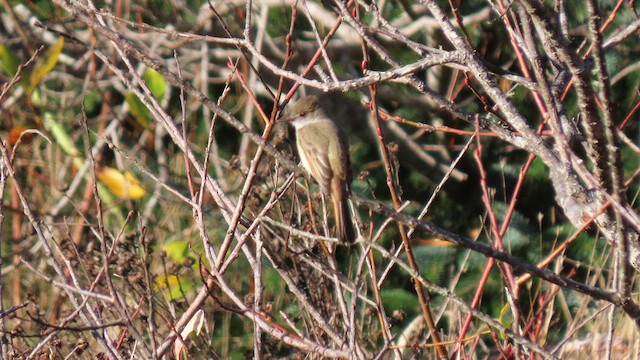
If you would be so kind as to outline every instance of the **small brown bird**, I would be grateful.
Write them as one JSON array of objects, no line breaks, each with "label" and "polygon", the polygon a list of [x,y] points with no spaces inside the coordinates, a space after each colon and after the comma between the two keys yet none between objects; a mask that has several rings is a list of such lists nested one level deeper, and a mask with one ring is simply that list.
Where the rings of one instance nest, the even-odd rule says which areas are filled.
[{"label": "small brown bird", "polygon": [[346,136],[322,107],[315,96],[307,96],[294,103],[280,122],[290,122],[296,131],[296,140],[298,152],[304,167],[320,186],[324,194],[332,197],[337,232],[336,236],[340,242],[349,244],[355,241],[356,236],[348,204],[348,199],[350,195],[351,169]]}]

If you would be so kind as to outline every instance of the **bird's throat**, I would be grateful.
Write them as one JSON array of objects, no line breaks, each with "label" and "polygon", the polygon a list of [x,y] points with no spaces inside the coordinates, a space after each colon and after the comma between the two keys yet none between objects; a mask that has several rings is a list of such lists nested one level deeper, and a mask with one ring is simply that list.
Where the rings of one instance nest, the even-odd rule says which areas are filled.
[{"label": "bird's throat", "polygon": [[298,130],[308,125],[323,123],[332,123],[332,122],[329,118],[321,116],[315,116],[314,115],[310,116],[302,117],[292,121],[292,125]]}]

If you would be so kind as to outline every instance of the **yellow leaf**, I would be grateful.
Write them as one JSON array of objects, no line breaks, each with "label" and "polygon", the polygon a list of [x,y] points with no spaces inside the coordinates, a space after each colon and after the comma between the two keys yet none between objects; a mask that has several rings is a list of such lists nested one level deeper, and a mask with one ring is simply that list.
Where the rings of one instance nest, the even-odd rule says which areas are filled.
[{"label": "yellow leaf", "polygon": [[139,199],[145,195],[145,190],[140,185],[139,181],[129,172],[125,172],[124,175],[116,169],[108,167],[104,167],[97,171],[97,178],[115,195],[120,198]]},{"label": "yellow leaf", "polygon": [[176,275],[162,275],[157,277],[156,276],[155,285],[156,290],[160,289],[164,291],[167,296],[172,299],[176,299],[183,298],[185,294],[193,290],[194,282],[189,279]]},{"label": "yellow leaf", "polygon": [[156,287],[161,289],[165,289],[174,287],[178,285],[179,283],[179,279],[177,275],[168,275],[166,276],[158,276],[156,279]]},{"label": "yellow leaf", "polygon": [[58,61],[60,53],[61,53],[64,45],[64,37],[59,37],[56,43],[49,48],[43,60],[36,65],[33,71],[31,76],[30,81],[28,92],[31,93],[35,88],[48,73],[54,68]]}]

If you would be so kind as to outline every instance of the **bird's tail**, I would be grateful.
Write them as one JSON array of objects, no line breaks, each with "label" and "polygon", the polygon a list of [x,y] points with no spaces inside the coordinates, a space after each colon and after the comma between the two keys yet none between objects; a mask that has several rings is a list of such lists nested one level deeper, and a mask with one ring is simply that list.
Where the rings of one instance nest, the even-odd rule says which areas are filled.
[{"label": "bird's tail", "polygon": [[342,184],[337,184],[332,191],[333,195],[334,211],[336,222],[336,236],[341,243],[348,244],[352,244],[356,239],[356,235],[348,203],[349,193],[348,188]]}]

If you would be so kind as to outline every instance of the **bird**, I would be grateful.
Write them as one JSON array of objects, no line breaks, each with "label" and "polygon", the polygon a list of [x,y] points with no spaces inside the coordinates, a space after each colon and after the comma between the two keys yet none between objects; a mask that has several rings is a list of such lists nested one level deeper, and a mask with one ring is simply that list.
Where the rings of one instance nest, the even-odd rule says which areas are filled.
[{"label": "bird", "polygon": [[295,130],[297,150],[303,167],[319,185],[323,193],[332,199],[336,228],[336,236],[340,243],[351,244],[357,239],[348,203],[351,192],[351,168],[347,138],[341,129],[330,115],[320,104],[316,96],[311,95],[301,98],[289,107],[279,121],[290,123]]}]

